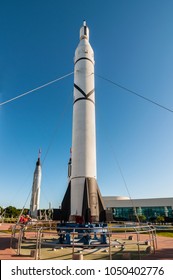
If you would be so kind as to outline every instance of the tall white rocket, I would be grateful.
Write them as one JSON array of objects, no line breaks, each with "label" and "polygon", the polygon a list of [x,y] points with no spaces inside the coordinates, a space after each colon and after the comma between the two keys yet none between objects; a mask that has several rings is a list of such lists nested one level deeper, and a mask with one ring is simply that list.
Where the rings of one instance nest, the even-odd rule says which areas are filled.
[{"label": "tall white rocket", "polygon": [[97,184],[96,151],[96,138],[95,105],[95,90],[94,67],[95,62],[94,59],[94,53],[89,41],[89,30],[85,21],[84,21],[80,31],[80,41],[75,52],[74,63],[74,91],[73,114],[72,141],[72,154],[71,165],[72,165],[68,188],[62,203],[62,211],[68,213],[69,219],[74,220],[75,216],[83,217],[85,221],[100,221],[100,214],[104,209],[102,198]]},{"label": "tall white rocket", "polygon": [[36,167],[34,173],[32,189],[32,192],[30,204],[30,214],[32,218],[37,218],[38,214],[37,214],[38,212],[40,200],[40,195],[41,177],[42,176],[41,163],[40,158],[41,152],[39,151],[38,159],[36,163]]}]

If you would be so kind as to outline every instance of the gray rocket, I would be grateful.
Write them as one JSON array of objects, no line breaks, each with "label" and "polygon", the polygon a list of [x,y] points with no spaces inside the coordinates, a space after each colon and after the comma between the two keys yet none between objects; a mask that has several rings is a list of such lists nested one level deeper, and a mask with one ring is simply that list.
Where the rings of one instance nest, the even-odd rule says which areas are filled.
[{"label": "gray rocket", "polygon": [[100,221],[100,216],[104,209],[103,201],[97,182],[96,157],[96,132],[95,109],[95,86],[94,67],[95,63],[93,50],[89,42],[89,29],[84,21],[80,31],[80,40],[75,52],[74,63],[74,90],[73,113],[72,140],[72,151],[70,160],[68,166],[68,174],[69,180],[68,187],[62,202],[62,211],[65,220],[69,220],[73,221],[80,217],[83,222],[91,222]]},{"label": "gray rocket", "polygon": [[39,152],[38,159],[36,163],[36,167],[34,173],[32,189],[32,192],[30,206],[30,214],[32,218],[37,218],[38,214],[37,214],[38,212],[40,200],[40,193],[41,179],[42,173],[41,166],[40,155],[41,157],[41,152],[39,149]]}]

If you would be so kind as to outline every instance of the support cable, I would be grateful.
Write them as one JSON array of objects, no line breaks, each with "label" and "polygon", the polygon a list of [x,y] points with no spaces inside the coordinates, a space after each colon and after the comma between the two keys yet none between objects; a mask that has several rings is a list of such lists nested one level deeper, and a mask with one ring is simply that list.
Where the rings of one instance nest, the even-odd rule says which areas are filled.
[{"label": "support cable", "polygon": [[26,92],[15,97],[1,103],[0,102],[0,106],[4,105],[11,102],[24,96],[36,91],[48,86],[51,84],[52,84],[65,78],[73,74],[75,72],[71,72],[63,76],[51,81],[44,84],[40,86]]},{"label": "support cable", "polygon": [[130,90],[130,89],[115,82],[109,79],[97,74],[94,74],[98,77],[118,87],[124,90],[137,96],[138,97],[139,97],[159,107],[172,113],[173,113],[173,110],[160,104],[159,103],[152,100],[144,96],[143,96],[132,90]]}]

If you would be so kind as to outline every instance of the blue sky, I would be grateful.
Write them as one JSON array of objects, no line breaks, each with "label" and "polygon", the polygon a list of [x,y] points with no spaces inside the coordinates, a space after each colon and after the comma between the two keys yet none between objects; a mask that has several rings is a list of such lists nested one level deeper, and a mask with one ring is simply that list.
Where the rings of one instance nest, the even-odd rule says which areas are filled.
[{"label": "blue sky", "polygon": [[[95,65],[97,140],[97,172],[98,182],[102,195],[129,195],[133,198],[164,197],[173,197],[173,113],[159,107],[98,77],[100,75],[164,106],[173,110],[173,19],[172,15],[173,7],[173,1],[149,0],[103,0],[81,1],[29,0],[0,0],[0,102],[5,101],[73,71],[73,63],[74,53],[79,41],[79,30],[85,18],[90,31],[90,41],[95,53]],[[29,207],[33,176],[39,148],[42,148],[42,179],[40,208],[47,207],[50,201],[53,207],[59,207],[67,187],[67,166],[71,144],[72,122],[73,75],[60,81],[0,107],[0,205],[4,206]]]}]

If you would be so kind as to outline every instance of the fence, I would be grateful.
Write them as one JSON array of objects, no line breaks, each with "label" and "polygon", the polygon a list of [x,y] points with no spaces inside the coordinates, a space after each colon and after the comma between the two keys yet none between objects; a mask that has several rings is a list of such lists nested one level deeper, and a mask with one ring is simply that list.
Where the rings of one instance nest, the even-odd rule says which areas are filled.
[{"label": "fence", "polygon": [[17,255],[21,255],[24,257],[29,256],[33,259],[85,259],[140,259],[144,255],[153,253],[154,254],[157,247],[156,229],[150,225],[136,226],[115,226],[111,225],[106,228],[102,227],[85,228],[79,227],[72,228],[66,227],[61,227],[61,229],[57,231],[57,227],[55,222],[45,223],[34,223],[27,226],[16,225],[13,229],[11,239],[11,247],[16,250]]}]

